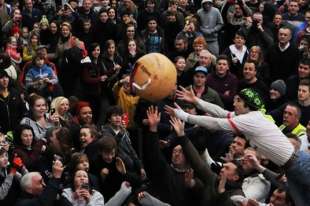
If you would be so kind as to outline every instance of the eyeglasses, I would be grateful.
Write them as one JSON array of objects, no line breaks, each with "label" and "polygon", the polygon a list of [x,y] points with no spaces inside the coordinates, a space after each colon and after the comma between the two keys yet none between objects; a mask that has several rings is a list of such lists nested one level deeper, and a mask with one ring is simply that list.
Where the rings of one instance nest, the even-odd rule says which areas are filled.
[{"label": "eyeglasses", "polygon": [[1,146],[6,145],[10,143],[6,140],[2,140],[1,142],[0,140],[0,145],[3,145]]},{"label": "eyeglasses", "polygon": [[127,32],[135,32],[135,30],[127,30]]}]

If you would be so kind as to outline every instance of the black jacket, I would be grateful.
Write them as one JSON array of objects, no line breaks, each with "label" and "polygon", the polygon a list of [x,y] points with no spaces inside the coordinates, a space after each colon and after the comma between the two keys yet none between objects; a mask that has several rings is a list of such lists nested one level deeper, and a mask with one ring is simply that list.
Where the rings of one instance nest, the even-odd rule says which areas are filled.
[{"label": "black jacket", "polygon": [[22,196],[17,202],[15,205],[16,206],[53,206],[56,199],[57,195],[59,191],[61,181],[58,179],[51,179],[48,183],[42,194],[38,196],[34,196],[30,194],[26,193],[22,194]]},{"label": "black jacket", "polygon": [[143,138],[144,142],[144,157],[145,169],[148,176],[155,191],[159,196],[161,200],[170,204],[173,206],[184,206],[193,205],[193,196],[192,190],[188,189],[185,185],[184,178],[184,171],[178,170],[169,165],[159,148],[158,134],[150,132]]},{"label": "black jacket", "polygon": [[26,108],[20,97],[18,91],[12,88],[10,89],[9,90],[9,96],[5,98],[0,94],[0,112],[1,116],[0,120],[0,124],[3,133],[6,133],[13,130],[18,126],[20,121],[25,114],[26,112]]},{"label": "black jacket", "polygon": [[179,142],[187,159],[191,164],[194,171],[197,176],[204,184],[205,188],[205,192],[203,197],[204,205],[213,205],[230,206],[234,205],[230,198],[231,196],[236,195],[243,195],[241,188],[241,181],[235,182],[227,182],[225,186],[226,191],[222,193],[218,193],[218,179],[217,175],[211,169],[201,158],[191,142],[187,137],[183,137],[179,139]]}]

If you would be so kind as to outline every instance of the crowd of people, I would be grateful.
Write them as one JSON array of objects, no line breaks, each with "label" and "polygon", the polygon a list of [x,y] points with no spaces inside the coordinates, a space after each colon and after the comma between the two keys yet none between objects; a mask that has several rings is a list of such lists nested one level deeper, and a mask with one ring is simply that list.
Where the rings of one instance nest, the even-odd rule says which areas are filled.
[{"label": "crowd of people", "polygon": [[[310,66],[310,0],[60,0],[0,0],[0,205],[32,206],[122,206],[187,206],[191,205],[256,206],[310,206]],[[132,94],[130,77],[136,61],[142,56],[153,52],[162,53],[174,63],[177,73],[176,87],[167,98],[155,103]]]}]

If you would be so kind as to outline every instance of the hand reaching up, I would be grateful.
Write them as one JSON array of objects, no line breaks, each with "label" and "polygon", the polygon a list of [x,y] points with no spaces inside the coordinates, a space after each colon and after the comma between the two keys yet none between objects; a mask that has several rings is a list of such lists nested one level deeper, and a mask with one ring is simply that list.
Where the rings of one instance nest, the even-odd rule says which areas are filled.
[{"label": "hand reaching up", "polygon": [[174,104],[176,108],[170,107],[172,106],[165,105],[164,109],[166,110],[164,111],[172,117],[176,117],[184,121],[187,121],[188,119],[189,114],[183,111],[181,107],[177,104],[176,103]]},{"label": "hand reaching up", "polygon": [[177,90],[176,93],[178,99],[191,103],[195,104],[196,102],[197,104],[198,98],[199,97],[196,97],[192,88],[192,87],[188,90],[185,88],[181,86],[180,85],[181,90]]},{"label": "hand reaching up", "polygon": [[181,137],[179,136],[183,136],[185,135],[184,128],[184,124],[185,126],[184,122],[183,122],[179,119],[175,117],[171,117],[170,123],[174,129],[177,135],[177,136]]},{"label": "hand reaching up", "polygon": [[150,131],[155,132],[157,132],[157,128],[158,124],[160,121],[161,115],[158,111],[158,108],[153,106],[150,106],[147,111],[148,124],[150,129]]},{"label": "hand reaching up", "polygon": [[166,110],[164,111],[172,117],[174,117],[178,114],[176,114],[176,109],[178,109],[182,110],[180,106],[176,103],[174,103],[175,108],[168,105],[165,105],[164,109]]},{"label": "hand reaching up", "polygon": [[53,163],[52,169],[52,173],[54,178],[61,178],[64,168],[64,167],[61,161],[59,160],[55,160]]}]

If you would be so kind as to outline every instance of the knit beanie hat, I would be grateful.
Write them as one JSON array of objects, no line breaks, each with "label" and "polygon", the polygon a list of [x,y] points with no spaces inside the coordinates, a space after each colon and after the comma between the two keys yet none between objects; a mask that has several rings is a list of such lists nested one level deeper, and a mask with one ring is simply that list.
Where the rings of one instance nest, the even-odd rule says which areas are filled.
[{"label": "knit beanie hat", "polygon": [[240,97],[245,103],[251,107],[252,107],[257,110],[263,109],[264,108],[264,104],[262,99],[258,93],[254,90],[250,88],[246,88],[242,90],[238,94]]},{"label": "knit beanie hat", "polygon": [[277,91],[282,95],[280,96],[284,96],[286,93],[286,85],[284,81],[280,79],[278,80],[277,80],[273,82],[272,83],[270,87],[270,89],[273,89]]}]

